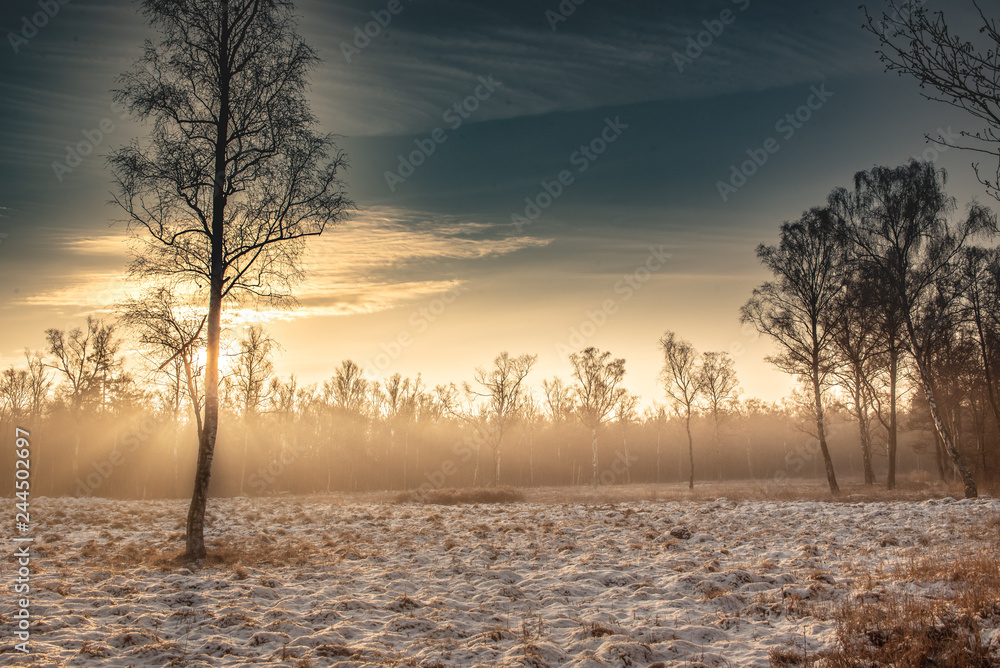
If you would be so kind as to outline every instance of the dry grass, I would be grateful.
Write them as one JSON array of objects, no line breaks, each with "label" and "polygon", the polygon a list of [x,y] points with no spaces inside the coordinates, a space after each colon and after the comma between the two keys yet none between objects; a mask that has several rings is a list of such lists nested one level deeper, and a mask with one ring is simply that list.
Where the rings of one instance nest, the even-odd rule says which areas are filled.
[{"label": "dry grass", "polygon": [[531,488],[525,490],[526,501],[533,503],[630,503],[644,501],[712,501],[723,497],[733,502],[754,501],[814,501],[846,503],[904,501],[921,501],[932,498],[963,498],[961,486],[901,478],[895,490],[887,490],[882,486],[865,486],[862,482],[840,481],[841,494],[835,497],[830,492],[825,480],[816,480],[696,482],[694,489],[689,489],[686,483],[648,483],[592,487],[586,486]]},{"label": "dry grass", "polygon": [[941,555],[916,558],[890,572],[894,577],[926,585],[938,585],[934,591],[944,592],[935,597],[892,594],[877,596],[868,595],[857,601],[844,603],[837,612],[839,648],[826,657],[826,664],[832,668],[857,668],[863,666],[893,666],[899,668],[983,668],[1000,666],[1000,659],[985,646],[982,632],[984,623],[1000,621],[1000,566],[996,558],[996,546],[984,546],[978,552],[959,556]]},{"label": "dry grass", "polygon": [[[304,565],[336,560],[339,555],[306,540],[298,539],[276,540],[267,536],[260,536],[253,540],[226,538],[206,541],[207,559],[199,566],[231,569],[237,579],[244,579],[248,576],[245,567]],[[113,568],[147,567],[167,571],[192,566],[184,557],[184,550],[178,547],[177,543],[140,545],[135,543],[117,544],[113,542],[102,544],[92,541],[83,548],[91,547],[94,561]]]},{"label": "dry grass", "polygon": [[525,494],[521,490],[509,487],[495,487],[493,488],[479,488],[412,490],[399,493],[395,499],[396,504],[410,503],[436,505],[493,504],[503,504],[521,502],[525,501]]}]

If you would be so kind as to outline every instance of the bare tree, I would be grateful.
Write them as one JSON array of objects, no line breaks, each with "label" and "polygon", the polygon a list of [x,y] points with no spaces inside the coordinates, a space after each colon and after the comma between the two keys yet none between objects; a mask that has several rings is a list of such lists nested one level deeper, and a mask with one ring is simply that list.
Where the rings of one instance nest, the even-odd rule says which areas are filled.
[{"label": "bare tree", "polygon": [[668,418],[665,406],[654,402],[653,406],[646,409],[644,415],[645,423],[654,425],[656,439],[655,444],[655,482],[659,483],[661,480],[661,442],[663,432],[668,422]]},{"label": "bare tree", "polygon": [[121,341],[116,337],[114,326],[88,316],[85,331],[77,327],[67,332],[56,329],[47,329],[48,353],[54,359],[49,365],[65,378],[67,399],[74,424],[74,448],[72,460],[72,472],[76,477],[78,470],[81,436],[80,418],[83,408],[88,405],[98,407],[103,406],[107,386],[110,376],[118,366],[116,357]]},{"label": "bare tree", "polygon": [[699,370],[699,381],[705,401],[713,419],[717,467],[719,480],[723,478],[723,462],[721,442],[720,422],[733,403],[737,401],[739,394],[739,387],[733,359],[727,352],[705,352]]},{"label": "bare tree", "polygon": [[231,372],[227,379],[232,385],[233,398],[240,410],[243,432],[243,452],[239,491],[242,496],[247,478],[246,467],[249,456],[249,443],[250,433],[256,429],[260,412],[269,400],[268,392],[274,371],[272,355],[279,344],[268,335],[261,324],[253,324],[246,328],[245,334],[237,343],[237,347],[231,367]]},{"label": "bare tree", "polygon": [[620,394],[614,410],[615,416],[621,435],[624,460],[626,464],[624,472],[626,477],[626,482],[631,484],[631,461],[628,443],[628,429],[638,418],[637,408],[640,397],[637,395],[626,391]]},{"label": "bare tree", "polygon": [[[571,419],[575,412],[574,398],[572,389],[565,384],[561,378],[554,376],[551,380],[543,379],[542,386],[546,411],[550,422],[558,431]],[[558,466],[562,471],[562,439],[556,441],[556,457]],[[569,445],[569,438],[567,434],[567,449]]]},{"label": "bare tree", "polygon": [[[399,373],[395,373],[384,382],[386,418],[390,426],[390,439],[387,439],[387,457],[391,456],[388,450],[390,446],[395,447],[400,428],[403,432],[403,450],[402,454],[403,472],[402,487],[407,488],[409,484],[408,472],[409,468],[409,429],[416,415],[417,399],[422,390],[422,380],[418,374],[417,379],[403,378]],[[477,450],[476,471],[478,475],[479,458]]]},{"label": "bare tree", "polygon": [[619,386],[625,374],[625,360],[621,358],[613,359],[609,351],[601,351],[594,347],[588,347],[582,351],[571,354],[570,359],[576,384],[574,391],[576,412],[582,423],[591,431],[592,441],[592,484],[596,487],[599,482],[599,461],[597,445],[597,434],[599,429],[610,416],[621,397],[627,391]]},{"label": "bare tree", "polygon": [[361,367],[352,360],[344,360],[336,370],[332,378],[324,382],[324,394],[329,394],[337,408],[347,413],[359,414],[364,407],[368,390],[368,381],[364,379]]},{"label": "bare tree", "polygon": [[143,243],[131,266],[131,274],[145,281],[163,279],[198,292],[207,303],[204,419],[199,434],[198,460],[186,531],[186,557],[204,559],[204,519],[219,418],[219,361],[223,303],[239,297],[277,300],[289,297],[291,284],[298,278],[303,241],[342,219],[350,207],[337,176],[346,163],[329,136],[317,135],[304,95],[308,71],[318,60],[313,51],[298,37],[291,3],[280,0],[143,0],[142,12],[162,37],[157,45],[147,40],[142,57],[121,77],[115,96],[138,120],[154,124],[147,147],[135,142],[114,152],[109,159],[118,190],[115,202],[124,210],[130,228]]},{"label": "bare tree", "polygon": [[992,248],[968,247],[961,257],[961,264],[963,285],[962,294],[966,304],[967,316],[974,328],[979,357],[984,379],[984,389],[996,424],[1000,429],[1000,401],[997,397],[996,388],[997,374],[996,365],[1000,343],[1000,273],[1000,249]]},{"label": "bare tree", "polygon": [[30,393],[28,410],[29,420],[33,423],[41,416],[44,404],[50,393],[53,382],[49,375],[41,353],[25,349],[24,353],[26,358]]},{"label": "bare tree", "polygon": [[689,465],[689,488],[693,490],[695,477],[694,470],[693,441],[691,429],[691,422],[694,408],[703,392],[702,382],[703,378],[698,365],[698,354],[690,343],[677,337],[674,332],[667,331],[659,340],[664,357],[664,364],[661,375],[666,393],[676,411],[684,417],[688,443]]},{"label": "bare tree", "polygon": [[30,379],[27,369],[17,369],[12,365],[0,373],[0,417],[5,417],[4,421],[15,423],[19,422],[27,411],[30,401]]},{"label": "bare tree", "polygon": [[827,442],[824,420],[824,394],[829,374],[834,365],[832,338],[838,326],[837,299],[843,287],[847,261],[846,249],[830,213],[819,208],[807,211],[798,221],[781,225],[779,246],[760,245],[757,250],[758,259],[776,278],[757,287],[741,311],[741,323],[751,323],[762,333],[771,337],[778,346],[779,353],[766,359],[783,371],[806,379],[811,387],[817,438],[824,461],[829,486],[832,494],[840,494]]},{"label": "bare tree", "polygon": [[[982,48],[950,32],[942,11],[930,13],[918,3],[910,2],[897,3],[892,1],[880,18],[873,17],[863,5],[866,21],[865,28],[879,39],[881,47],[878,53],[887,70],[912,76],[918,81],[923,97],[963,110],[986,126],[980,130],[960,131],[958,140],[940,136],[926,138],[943,146],[963,149],[997,158],[1000,153],[1000,80],[1000,32],[995,18],[988,17],[978,2],[973,2],[981,20]],[[973,165],[977,177],[992,197],[1000,200],[1000,161],[993,176],[982,176],[978,163]]]},{"label": "bare tree", "polygon": [[159,287],[148,290],[138,298],[127,300],[118,307],[123,325],[135,330],[143,354],[152,362],[157,374],[166,376],[166,391],[171,410],[173,472],[175,490],[178,486],[180,419],[185,395],[189,401],[195,422],[200,431],[203,396],[198,385],[201,367],[197,358],[204,345],[204,316],[200,317],[183,304],[170,289]]},{"label": "bare tree", "polygon": [[895,168],[879,167],[855,175],[855,190],[837,189],[830,196],[830,202],[851,242],[852,252],[860,266],[878,279],[901,316],[906,341],[937,433],[963,481],[966,497],[977,497],[977,487],[939,411],[934,381],[929,365],[932,342],[954,321],[955,310],[960,304],[960,291],[956,289],[960,272],[959,259],[963,251],[978,235],[996,232],[996,220],[989,211],[974,205],[970,207],[968,216],[956,225],[949,224],[947,217],[955,208],[955,201],[946,195],[943,185],[944,174],[936,171],[932,163],[912,160],[908,165]]},{"label": "bare tree", "polygon": [[[492,450],[493,458],[493,486],[500,485],[501,458],[504,436],[517,418],[525,397],[524,381],[538,357],[525,354],[514,358],[506,350],[495,357],[492,368],[479,367],[475,370],[474,379],[480,390],[466,383],[463,388],[470,401],[470,416],[479,435]],[[485,400],[477,409],[474,405],[480,399]]]},{"label": "bare tree", "polygon": [[836,311],[839,315],[832,339],[836,350],[836,360],[833,372],[839,383],[849,396],[849,409],[858,423],[865,485],[872,486],[875,482],[872,455],[872,432],[871,425],[875,391],[874,384],[883,350],[883,339],[877,323],[878,314],[863,297],[877,289],[877,285],[852,276],[837,302]]}]

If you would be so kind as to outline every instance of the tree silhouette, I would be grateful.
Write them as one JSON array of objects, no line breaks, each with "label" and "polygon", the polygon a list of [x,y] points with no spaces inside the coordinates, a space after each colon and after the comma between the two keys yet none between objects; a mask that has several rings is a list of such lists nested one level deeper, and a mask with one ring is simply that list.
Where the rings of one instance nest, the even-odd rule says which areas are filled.
[{"label": "tree silhouette", "polygon": [[[887,70],[917,78],[923,97],[961,109],[987,126],[979,130],[960,132],[958,141],[943,136],[926,138],[941,145],[981,153],[996,159],[1000,150],[1000,32],[995,19],[987,16],[978,3],[974,3],[982,23],[979,31],[986,43],[983,49],[951,32],[941,11],[932,13],[912,2],[902,3],[892,2],[878,20],[863,6],[866,19],[865,29],[876,36],[880,43],[879,55]],[[1000,160],[993,177],[982,176],[978,163],[973,165],[977,177],[992,197],[1000,200]]]},{"label": "tree silhouette", "polygon": [[846,249],[829,212],[822,209],[811,209],[795,222],[781,225],[779,246],[760,245],[757,250],[758,258],[775,277],[775,282],[766,282],[755,289],[751,298],[741,309],[741,322],[752,323],[760,332],[769,336],[778,344],[779,354],[767,357],[768,361],[787,373],[801,376],[811,387],[816,431],[831,493],[838,494],[839,489],[826,438],[823,394],[833,365],[833,336],[838,326],[837,299],[843,287],[847,261]]},{"label": "tree silhouette", "polygon": [[599,460],[597,446],[597,432],[610,415],[626,390],[619,386],[625,374],[625,360],[621,358],[613,359],[610,352],[600,350],[594,347],[588,347],[582,351],[572,354],[569,359],[574,370],[572,375],[576,381],[575,392],[575,408],[580,421],[591,431],[592,485],[596,487],[599,482]]},{"label": "tree silhouette", "polygon": [[74,447],[71,464],[74,477],[78,474],[81,440],[80,423],[82,410],[86,404],[102,409],[108,385],[121,363],[115,358],[122,342],[116,337],[115,326],[88,315],[85,331],[77,327],[67,332],[57,329],[47,329],[48,351],[54,361],[50,364],[66,381],[67,397],[74,424]]},{"label": "tree silhouette", "polygon": [[299,261],[305,239],[342,220],[350,207],[337,176],[346,163],[328,136],[317,135],[304,95],[307,71],[318,61],[313,51],[298,37],[291,3],[280,0],[144,0],[141,12],[162,37],[157,45],[147,40],[142,57],[121,77],[114,97],[140,121],[153,123],[146,147],[135,142],[112,153],[109,159],[118,191],[114,201],[124,210],[130,228],[142,242],[130,270],[141,281],[168,280],[174,288],[186,287],[207,301],[205,391],[204,419],[199,434],[197,471],[186,526],[186,557],[193,560],[205,558],[204,525],[208,486],[219,423],[219,360],[223,303],[238,298],[282,299],[289,297],[291,284],[300,276]]},{"label": "tree silhouette", "polygon": [[274,373],[273,354],[278,345],[260,324],[253,324],[246,328],[244,336],[238,341],[228,380],[231,385],[230,390],[234,404],[240,410],[243,433],[243,453],[239,489],[239,494],[243,494],[247,477],[246,469],[249,452],[250,433],[255,430],[260,412],[265,406],[269,399],[270,380]]},{"label": "tree silhouette", "polygon": [[943,184],[944,174],[935,170],[933,163],[911,160],[908,165],[895,168],[879,167],[856,174],[854,191],[838,188],[830,196],[829,201],[851,246],[851,251],[862,268],[879,281],[887,297],[901,316],[906,343],[915,365],[918,377],[937,435],[962,478],[966,497],[977,497],[977,487],[939,410],[935,381],[930,366],[933,341],[954,323],[956,309],[960,306],[960,256],[978,235],[996,231],[996,222],[989,210],[972,205],[967,216],[956,225],[949,225],[947,217],[955,208],[954,200],[946,195]]},{"label": "tree silhouette", "polygon": [[716,454],[716,463],[719,479],[722,480],[724,471],[721,444],[720,422],[725,412],[737,399],[740,392],[733,359],[727,352],[710,352],[703,353],[699,374],[699,381],[705,401],[713,419]]},{"label": "tree silhouette", "polygon": [[659,342],[664,356],[664,366],[661,374],[666,392],[678,413],[683,412],[688,443],[689,463],[689,488],[693,490],[695,477],[694,468],[693,443],[691,428],[691,420],[694,406],[703,393],[702,376],[698,366],[697,353],[691,344],[676,337],[673,332],[668,331],[661,337]]},{"label": "tree silhouette", "polygon": [[[505,351],[496,356],[491,368],[477,367],[474,376],[478,389],[466,383],[463,388],[470,401],[469,417],[479,436],[491,449],[493,457],[493,469],[492,486],[500,485],[501,458],[504,437],[518,416],[525,398],[524,381],[538,357],[526,354],[514,357]],[[485,400],[478,408],[474,405],[479,398]]]}]

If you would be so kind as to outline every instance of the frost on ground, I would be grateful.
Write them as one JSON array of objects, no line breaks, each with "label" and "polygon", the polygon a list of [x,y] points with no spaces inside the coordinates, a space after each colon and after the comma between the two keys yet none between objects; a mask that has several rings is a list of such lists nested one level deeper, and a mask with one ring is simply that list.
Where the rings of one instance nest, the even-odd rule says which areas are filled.
[{"label": "frost on ground", "polygon": [[[681,502],[636,501],[625,504],[515,504],[490,506],[346,505],[319,497],[212,500],[209,537],[222,563],[191,571],[167,559],[179,551],[186,505],[179,501],[112,501],[100,499],[37,499],[32,506],[34,530],[31,656],[14,652],[14,563],[5,558],[0,579],[6,597],[0,613],[0,664],[26,666],[241,666],[251,664],[290,666],[623,666],[678,665],[767,666],[771,655],[811,657],[837,644],[835,611],[842,606],[889,594],[934,598],[951,584],[906,577],[902,567],[923,555],[960,554],[986,546],[985,519],[1000,511],[996,500],[864,503],[687,501]],[[996,619],[984,621],[984,642],[998,644]]]}]

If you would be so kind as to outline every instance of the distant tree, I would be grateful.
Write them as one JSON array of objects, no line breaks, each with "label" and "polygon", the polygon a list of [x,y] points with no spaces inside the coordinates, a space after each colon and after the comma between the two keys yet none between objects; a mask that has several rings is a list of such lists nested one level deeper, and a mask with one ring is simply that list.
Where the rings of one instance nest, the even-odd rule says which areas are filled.
[{"label": "distant tree", "polygon": [[833,338],[838,326],[837,300],[843,287],[847,261],[846,247],[829,212],[820,208],[807,211],[798,221],[781,225],[779,246],[760,245],[757,250],[757,257],[775,278],[754,289],[753,296],[741,309],[741,322],[754,324],[758,331],[771,337],[778,346],[778,353],[767,360],[783,371],[806,379],[811,387],[817,438],[824,461],[829,486],[832,494],[840,494],[827,442],[824,420],[824,394],[829,375],[835,364]]},{"label": "distant tree", "polygon": [[534,441],[535,431],[543,419],[541,406],[529,387],[525,392],[522,400],[519,405],[517,422],[520,426],[523,434],[523,439],[527,448],[529,472],[528,479],[530,485],[535,485],[535,462]]},{"label": "distant tree", "polygon": [[703,394],[702,381],[703,377],[700,372],[697,353],[690,343],[677,337],[674,332],[668,331],[659,339],[664,358],[664,364],[661,375],[666,393],[676,412],[683,417],[688,441],[689,467],[689,488],[693,489],[695,477],[691,421],[695,406]]},{"label": "distant tree", "polygon": [[0,418],[4,418],[0,422],[18,423],[27,411],[30,401],[30,379],[27,369],[17,369],[12,365],[0,373]]},{"label": "distant tree", "polygon": [[137,298],[128,299],[118,306],[122,324],[134,331],[141,352],[151,363],[157,375],[166,377],[166,397],[169,403],[171,415],[174,486],[178,485],[180,420],[185,395],[189,401],[196,427],[201,430],[201,412],[204,397],[199,382],[202,369],[198,354],[204,349],[204,326],[207,318],[191,311],[172,290],[162,287],[155,287],[147,290]]},{"label": "distant tree", "polygon": [[336,370],[333,377],[324,383],[324,393],[331,397],[335,406],[343,412],[352,415],[357,415],[361,413],[364,407],[368,390],[368,381],[364,378],[361,367],[352,360],[344,360]]},{"label": "distant tree", "polygon": [[830,203],[850,241],[852,253],[862,268],[877,279],[901,318],[907,346],[913,360],[935,429],[963,482],[966,496],[977,497],[977,487],[939,410],[934,379],[929,368],[932,342],[955,321],[955,311],[961,303],[959,258],[978,236],[996,232],[996,220],[989,211],[976,205],[970,207],[969,214],[956,225],[949,224],[947,217],[955,208],[955,202],[943,191],[944,174],[936,171],[932,163],[913,160],[907,165],[895,168],[879,167],[856,174],[854,191],[839,188],[830,195]]},{"label": "distant tree", "polygon": [[65,392],[74,427],[74,449],[71,463],[73,476],[77,477],[82,433],[81,416],[84,407],[100,408],[104,406],[108,384],[120,364],[116,357],[121,344],[116,334],[114,325],[88,316],[85,331],[78,327],[69,331],[50,329],[46,331],[48,352],[52,359],[49,363],[66,381]]},{"label": "distant tree", "polygon": [[[423,384],[419,373],[416,379],[404,378],[398,372],[384,381],[386,419],[389,425],[390,437],[387,441],[387,457],[392,455],[388,452],[389,447],[396,448],[399,432],[403,431],[403,447],[401,455],[402,469],[402,486],[406,489],[409,485],[409,432],[417,411],[417,399],[422,392]],[[477,451],[476,469],[478,474],[479,459]]]},{"label": "distant tree", "polygon": [[662,405],[654,402],[653,406],[646,409],[644,413],[644,419],[647,424],[652,424],[655,430],[656,441],[655,442],[655,482],[661,482],[661,442],[663,432],[668,422],[668,418],[666,408]]},{"label": "distant tree", "polygon": [[25,349],[24,353],[26,359],[29,384],[29,397],[28,416],[32,425],[42,414],[43,408],[51,390],[53,382],[48,373],[42,354]]},{"label": "distant tree", "polygon": [[[997,158],[1000,153],[1000,91],[997,84],[1000,79],[1000,33],[996,18],[988,17],[978,2],[973,2],[981,21],[982,48],[951,33],[942,12],[929,12],[918,3],[892,1],[879,19],[863,7],[866,19],[865,28],[879,39],[881,47],[878,53],[887,70],[909,75],[916,79],[925,98],[961,109],[986,126],[982,130],[960,131],[958,140],[940,136],[926,138],[943,146],[963,149]],[[992,197],[1000,200],[1000,161],[992,177],[982,175],[978,164],[973,165],[977,177]]]},{"label": "distant tree", "polygon": [[719,479],[722,480],[724,470],[721,443],[720,423],[722,418],[739,396],[739,387],[733,359],[727,352],[707,352],[702,355],[698,383],[701,387],[703,397],[713,420],[716,452],[716,463]]},{"label": "distant tree", "polygon": [[269,400],[268,392],[274,371],[273,354],[278,347],[277,343],[265,330],[262,325],[254,324],[246,328],[244,336],[237,342],[235,354],[230,367],[230,373],[227,379],[231,384],[233,400],[240,411],[243,433],[243,453],[239,489],[240,494],[244,494],[244,486],[247,479],[246,468],[249,457],[249,435],[257,429],[259,415]]},{"label": "distant tree", "polygon": [[752,454],[754,448],[753,435],[760,422],[771,412],[777,411],[773,406],[769,406],[758,398],[754,397],[737,402],[735,409],[745,442],[745,451],[748,468],[748,473],[751,479],[755,478]]},{"label": "distant tree", "polygon": [[[551,379],[543,379],[542,384],[544,399],[545,411],[552,426],[558,432],[565,433],[566,429],[562,429],[575,413],[575,408],[572,388],[566,385],[561,378],[555,376]],[[556,457],[558,467],[562,470],[563,441],[559,438],[556,442]],[[566,442],[568,448],[569,440],[568,433]]]},{"label": "distant tree", "polygon": [[857,276],[848,278],[847,286],[838,299],[835,309],[839,315],[832,339],[836,352],[833,373],[849,398],[848,408],[858,422],[865,486],[872,486],[875,482],[872,455],[872,427],[875,386],[875,380],[883,351],[883,342],[878,325],[878,312],[872,308],[866,296],[877,290],[877,284],[864,282]]},{"label": "distant tree", "polygon": [[497,487],[500,483],[501,459],[504,437],[517,418],[526,394],[524,381],[538,357],[528,354],[513,357],[505,350],[494,359],[492,367],[477,367],[474,376],[476,386],[464,384],[465,393],[470,400],[470,411],[471,421],[483,441],[491,448],[493,457],[493,472],[492,485]]},{"label": "distant tree", "polygon": [[574,388],[574,402],[577,414],[583,425],[591,431],[592,441],[592,484],[596,487],[599,483],[599,462],[597,444],[597,432],[613,412],[615,406],[626,391],[620,385],[625,374],[625,360],[621,358],[613,359],[610,352],[600,350],[594,347],[588,347],[582,351],[571,354],[570,359],[576,384]]},{"label": "distant tree", "polygon": [[318,61],[316,55],[298,36],[291,2],[266,0],[142,0],[142,13],[162,37],[158,44],[147,40],[143,54],[131,69],[121,75],[115,96],[140,122],[152,121],[148,147],[135,142],[112,153],[109,159],[118,191],[115,201],[125,213],[130,228],[144,242],[130,269],[141,281],[166,281],[199,294],[207,303],[204,417],[199,434],[198,459],[186,530],[186,558],[196,560],[205,558],[204,519],[219,419],[219,364],[223,303],[239,298],[277,300],[288,297],[298,275],[304,241],[342,219],[350,207],[337,176],[346,163],[328,136],[317,135],[305,97],[308,70]]},{"label": "distant tree", "polygon": [[627,483],[631,483],[631,461],[627,436],[628,429],[638,418],[637,408],[640,397],[635,394],[625,392],[620,395],[616,404],[614,411],[616,420],[621,433],[622,443],[622,447],[624,459],[627,464],[624,471]]}]

